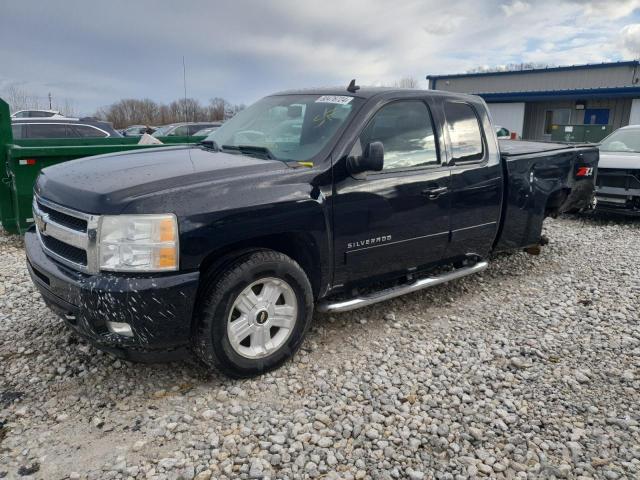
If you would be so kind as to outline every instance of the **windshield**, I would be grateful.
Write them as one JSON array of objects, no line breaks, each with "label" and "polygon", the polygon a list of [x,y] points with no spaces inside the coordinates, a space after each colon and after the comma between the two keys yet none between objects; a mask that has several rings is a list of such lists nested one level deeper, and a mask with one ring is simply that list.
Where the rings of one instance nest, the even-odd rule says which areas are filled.
[{"label": "windshield", "polygon": [[283,160],[307,161],[311,159],[333,140],[340,128],[352,114],[360,99],[349,96],[307,95],[283,95],[264,98],[239,113],[207,137],[205,141],[213,141],[222,151],[245,153],[264,154],[268,157]]},{"label": "windshield", "polygon": [[640,152],[640,128],[631,128],[627,129],[620,129],[605,138],[599,147],[601,151],[614,152]]}]

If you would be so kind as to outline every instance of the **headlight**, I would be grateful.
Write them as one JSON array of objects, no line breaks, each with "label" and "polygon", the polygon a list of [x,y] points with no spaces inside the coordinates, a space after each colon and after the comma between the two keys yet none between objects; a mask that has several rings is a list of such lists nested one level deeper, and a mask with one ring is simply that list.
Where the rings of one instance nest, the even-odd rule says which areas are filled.
[{"label": "headlight", "polygon": [[126,215],[106,216],[102,217],[99,242],[99,261],[101,270],[138,272],[167,271],[178,270],[179,265],[178,244],[178,232],[176,215],[171,214],[160,214],[156,215]]}]

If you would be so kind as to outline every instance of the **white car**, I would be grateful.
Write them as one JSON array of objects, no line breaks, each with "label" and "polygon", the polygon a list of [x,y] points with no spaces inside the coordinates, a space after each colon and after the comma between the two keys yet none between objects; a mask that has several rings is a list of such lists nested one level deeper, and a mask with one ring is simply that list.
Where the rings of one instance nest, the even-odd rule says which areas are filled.
[{"label": "white car", "polygon": [[52,110],[21,110],[13,113],[11,116],[13,118],[67,118],[58,111]]},{"label": "white car", "polygon": [[598,167],[596,185],[596,195],[597,203],[596,210],[614,212],[629,215],[640,216],[640,125],[631,125],[617,130],[605,138],[600,145],[600,157]]}]

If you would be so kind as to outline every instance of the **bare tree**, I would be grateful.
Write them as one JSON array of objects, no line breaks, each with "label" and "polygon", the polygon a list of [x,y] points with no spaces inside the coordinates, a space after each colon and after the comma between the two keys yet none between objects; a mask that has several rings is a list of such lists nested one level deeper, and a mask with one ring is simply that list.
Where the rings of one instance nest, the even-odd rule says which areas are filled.
[{"label": "bare tree", "polygon": [[415,78],[411,77],[403,77],[394,84],[395,87],[399,88],[414,89],[419,88],[418,82]]},{"label": "bare tree", "polygon": [[[197,99],[189,98],[183,98],[167,104],[160,104],[150,99],[123,99],[110,105],[102,107],[95,112],[94,116],[112,123],[115,128],[124,128],[128,126],[137,124],[154,126],[187,121],[191,122],[206,121],[221,121],[229,118],[246,107],[242,105],[234,105],[219,97],[211,98],[209,105],[201,105]],[[49,98],[36,96],[18,85],[11,85],[1,92],[0,96],[6,100],[12,112],[23,110],[49,108]],[[67,116],[77,116],[78,110],[73,99],[53,96],[52,108],[59,111]]]},{"label": "bare tree", "polygon": [[154,125],[160,125],[188,121],[219,121],[228,118],[244,108],[244,105],[233,105],[220,98],[211,99],[209,105],[205,106],[201,105],[198,100],[190,98],[183,98],[167,104],[159,104],[149,99],[124,99],[99,109],[94,116],[109,121],[117,128],[124,128],[133,124]]},{"label": "bare tree", "polygon": [[173,102],[170,104],[170,108],[175,114],[178,121],[187,121],[192,122],[205,120],[207,116],[206,111],[196,99],[188,98],[184,98]]},{"label": "bare tree", "polygon": [[224,99],[217,97],[210,99],[208,109],[207,107],[209,119],[216,121],[220,121],[224,120],[225,116],[225,110],[227,103]]},{"label": "bare tree", "polygon": [[171,123],[172,119],[170,110],[168,106],[163,104],[159,106],[158,110],[157,125],[165,125]]},{"label": "bare tree", "polygon": [[420,88],[417,80],[413,77],[403,77],[398,80],[392,83],[381,83],[380,86],[385,87],[398,88],[415,89]]},{"label": "bare tree", "polygon": [[[49,100],[48,96],[40,97],[32,93],[17,85],[11,85],[2,92],[0,92],[0,96],[6,100],[9,105],[12,112],[23,110],[28,110],[49,109]],[[54,110],[58,110],[67,116],[75,116],[77,112],[74,101],[69,98],[60,98],[54,97],[54,101],[51,106]]]},{"label": "bare tree", "polygon": [[25,90],[15,85],[10,85],[2,95],[9,105],[12,112],[23,110],[39,108],[38,107],[37,97],[30,94]]},{"label": "bare tree", "polygon": [[73,117],[77,116],[77,111],[74,100],[68,99],[69,98],[65,98],[60,101],[53,104],[53,109],[60,111],[64,115],[69,117]]}]

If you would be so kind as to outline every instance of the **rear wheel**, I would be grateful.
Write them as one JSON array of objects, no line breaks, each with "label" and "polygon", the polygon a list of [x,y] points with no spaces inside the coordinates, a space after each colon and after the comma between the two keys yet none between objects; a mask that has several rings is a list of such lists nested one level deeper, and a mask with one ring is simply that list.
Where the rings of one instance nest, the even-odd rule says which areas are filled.
[{"label": "rear wheel", "polygon": [[199,358],[209,366],[214,367],[226,374],[235,377],[250,377],[276,368],[293,355],[302,342],[311,320],[313,312],[313,299],[311,287],[305,273],[297,263],[286,255],[274,251],[264,250],[249,253],[241,257],[211,279],[203,289],[198,306],[194,339],[194,348]]}]

